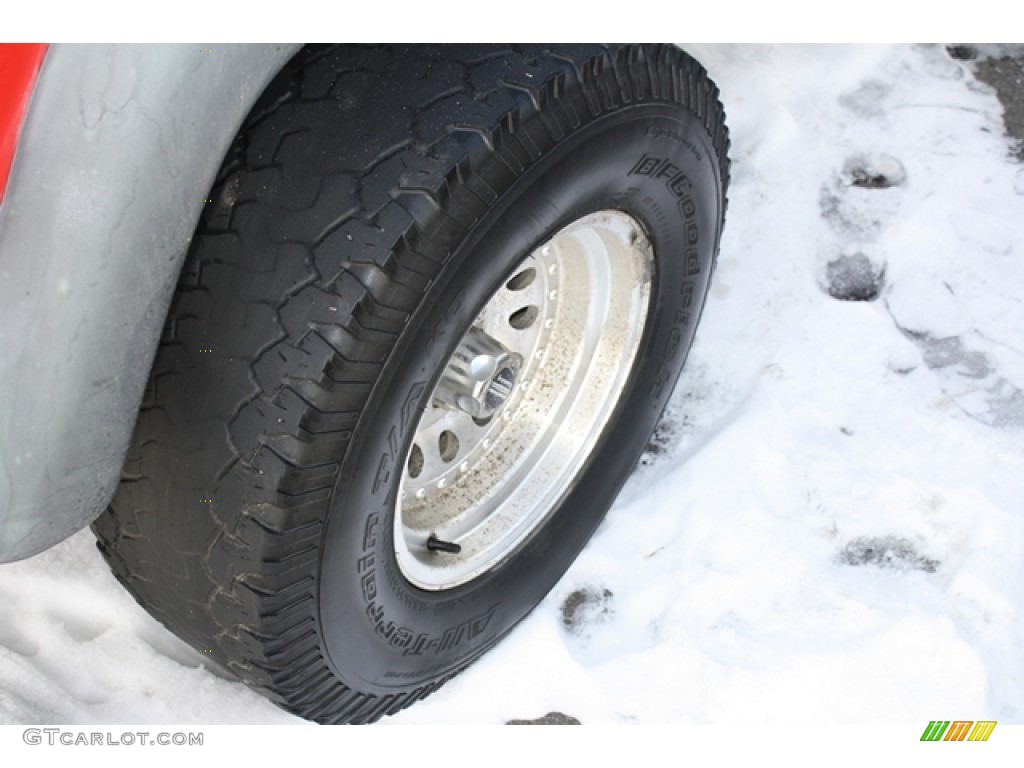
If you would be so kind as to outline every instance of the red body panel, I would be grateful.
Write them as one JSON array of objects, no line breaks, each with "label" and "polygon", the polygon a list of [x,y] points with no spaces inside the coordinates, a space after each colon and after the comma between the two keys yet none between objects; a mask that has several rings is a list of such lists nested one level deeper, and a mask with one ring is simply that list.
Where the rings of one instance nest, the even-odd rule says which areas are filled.
[{"label": "red body panel", "polygon": [[17,142],[19,132],[35,81],[47,48],[46,44],[0,44],[0,202],[2,202]]}]

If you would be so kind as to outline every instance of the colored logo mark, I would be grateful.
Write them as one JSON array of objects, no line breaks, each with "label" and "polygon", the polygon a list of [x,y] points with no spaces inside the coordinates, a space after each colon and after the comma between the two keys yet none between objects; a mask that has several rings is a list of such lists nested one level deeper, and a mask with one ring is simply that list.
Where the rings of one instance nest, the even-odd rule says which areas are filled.
[{"label": "colored logo mark", "polygon": [[998,721],[930,721],[920,740],[925,741],[987,741]]}]

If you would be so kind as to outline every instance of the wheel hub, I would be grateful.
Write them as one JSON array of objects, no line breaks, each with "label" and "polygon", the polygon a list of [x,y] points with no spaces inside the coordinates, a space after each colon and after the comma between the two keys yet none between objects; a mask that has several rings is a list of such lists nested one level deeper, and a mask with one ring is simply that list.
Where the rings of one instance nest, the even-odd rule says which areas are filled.
[{"label": "wheel hub", "polygon": [[510,399],[522,361],[521,356],[508,350],[497,340],[475,325],[467,333],[449,362],[444,374],[434,393],[434,402],[450,409],[457,408],[475,419],[487,421]]}]

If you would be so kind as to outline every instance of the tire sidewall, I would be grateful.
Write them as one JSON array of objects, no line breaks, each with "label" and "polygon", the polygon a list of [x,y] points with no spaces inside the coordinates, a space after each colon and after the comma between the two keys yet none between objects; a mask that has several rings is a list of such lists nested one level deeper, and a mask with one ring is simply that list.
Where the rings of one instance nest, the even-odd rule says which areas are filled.
[{"label": "tire sidewall", "polygon": [[[545,597],[597,528],[643,449],[666,404],[692,342],[715,259],[724,202],[719,163],[700,119],[677,104],[636,104],[587,123],[524,171],[471,229],[429,289],[391,355],[360,418],[339,475],[324,536],[319,589],[319,616],[324,650],[339,676],[356,689],[375,694],[399,693],[450,676],[495,643]],[[485,303],[530,252],[572,221],[606,208],[623,211],[642,223],[653,246],[655,263],[647,324],[627,386],[597,445],[562,501],[511,557],[465,585],[436,593],[419,589],[403,578],[395,557],[394,518],[398,489],[415,429],[447,360]]]}]

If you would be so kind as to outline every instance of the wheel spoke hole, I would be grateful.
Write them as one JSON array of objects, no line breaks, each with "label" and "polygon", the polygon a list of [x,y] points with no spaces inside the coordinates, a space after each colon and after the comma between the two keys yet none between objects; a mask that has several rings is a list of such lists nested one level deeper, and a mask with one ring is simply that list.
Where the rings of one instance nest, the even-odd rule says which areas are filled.
[{"label": "wheel spoke hole", "polygon": [[424,464],[424,455],[422,450],[418,444],[414,444],[410,453],[408,464],[408,473],[411,478],[417,478],[422,472]]},{"label": "wheel spoke hole", "polygon": [[539,309],[535,306],[531,305],[522,308],[513,313],[508,320],[509,324],[515,329],[520,330],[524,330],[533,325],[539,314]]},{"label": "wheel spoke hole", "polygon": [[493,415],[484,418],[472,417],[473,422],[479,427],[484,427],[491,423]]},{"label": "wheel spoke hole", "polygon": [[449,463],[454,460],[458,453],[459,449],[459,441],[455,433],[445,430],[440,434],[438,442],[438,447],[441,458],[444,462]]},{"label": "wheel spoke hole", "polygon": [[530,286],[536,277],[536,269],[531,267],[523,270],[515,275],[507,282],[506,287],[512,291],[520,291]]}]

